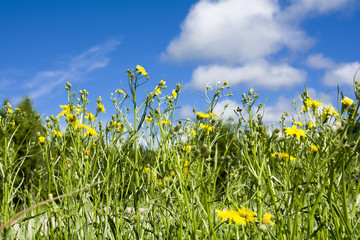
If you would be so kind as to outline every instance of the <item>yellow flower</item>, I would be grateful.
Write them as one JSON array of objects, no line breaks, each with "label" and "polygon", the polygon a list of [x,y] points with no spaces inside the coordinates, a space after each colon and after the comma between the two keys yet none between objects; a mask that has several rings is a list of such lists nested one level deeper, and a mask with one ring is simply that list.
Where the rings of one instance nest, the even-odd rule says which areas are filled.
[{"label": "yellow flower", "polygon": [[158,179],[158,185],[160,186],[164,185],[163,184],[161,179]]},{"label": "yellow flower", "polygon": [[12,123],[12,127],[15,128],[16,122],[15,124],[15,120],[13,120]]},{"label": "yellow flower", "polygon": [[297,129],[296,125],[293,125],[292,128],[289,128],[289,127],[285,129],[285,133],[288,135],[296,135],[296,136],[298,139],[299,141],[301,136],[304,137],[305,137],[306,133],[305,131],[301,129]]},{"label": "yellow flower", "polygon": [[296,160],[296,158],[292,156],[291,156],[287,153],[282,152],[278,152],[276,153],[272,153],[272,157],[277,158],[279,158],[281,160],[289,162],[288,161],[290,160],[292,162]]},{"label": "yellow flower", "polygon": [[15,111],[20,111],[20,109],[21,108],[17,107],[16,106]]},{"label": "yellow flower", "polygon": [[210,125],[204,124],[200,124],[200,128],[203,130],[211,131],[212,133],[213,129]]},{"label": "yellow flower", "polygon": [[195,137],[197,134],[195,130],[193,128],[192,133]]},{"label": "yellow flower", "polygon": [[233,173],[228,174],[231,176],[232,176],[235,174]]},{"label": "yellow flower", "polygon": [[172,92],[172,96],[176,99],[178,95],[176,91],[174,89]]},{"label": "yellow flower", "polygon": [[138,65],[137,64],[136,70],[141,74],[145,76],[149,75],[148,74],[142,66]]},{"label": "yellow flower", "polygon": [[40,143],[40,144],[44,144],[46,139],[44,136],[39,136],[38,139]]},{"label": "yellow flower", "polygon": [[202,112],[197,112],[197,115],[201,118],[212,118],[217,116],[217,114],[215,113],[206,113],[206,114]]},{"label": "yellow flower", "polygon": [[145,167],[144,170],[147,174],[150,170],[150,168],[149,167]]},{"label": "yellow flower", "polygon": [[224,85],[227,85],[228,84],[228,80],[225,80]]},{"label": "yellow flower", "polygon": [[352,103],[353,104],[354,101],[351,99],[347,97],[343,98],[341,102],[345,108],[349,107]]},{"label": "yellow flower", "polygon": [[85,135],[86,136],[90,137],[91,136],[98,136],[99,135],[96,131],[96,130],[92,128],[87,126],[86,129],[87,131]]},{"label": "yellow flower", "polygon": [[299,122],[293,122],[293,124],[295,124],[301,127],[303,127],[303,123]]},{"label": "yellow flower", "polygon": [[323,104],[317,101],[318,100],[313,101],[311,98],[307,98],[305,101],[305,105],[308,107],[312,108],[314,110],[318,108],[318,107],[322,105]]},{"label": "yellow flower", "polygon": [[145,120],[145,121],[153,123],[151,122],[154,122],[154,119],[150,117],[146,117]]},{"label": "yellow flower", "polygon": [[321,115],[321,119],[324,123],[328,118],[328,116],[337,116],[340,114],[337,111],[332,108],[331,103],[330,105],[324,108],[322,113]]},{"label": "yellow flower", "polygon": [[314,124],[311,120],[308,124],[308,128],[313,128],[314,126]]},{"label": "yellow flower", "polygon": [[168,120],[163,120],[162,119],[161,124],[166,125],[170,123]]},{"label": "yellow flower", "polygon": [[85,118],[85,119],[94,120],[95,118],[95,117],[91,112],[87,112]]},{"label": "yellow flower", "polygon": [[124,93],[124,91],[119,89],[117,89],[116,92],[117,93],[120,95],[122,93]]},{"label": "yellow flower", "polygon": [[99,103],[97,105],[97,111],[100,112],[105,112],[105,108],[103,104]]},{"label": "yellow flower", "polygon": [[156,96],[161,94],[161,88],[158,86],[156,86],[154,92],[154,93]]},{"label": "yellow flower", "polygon": [[62,132],[57,130],[53,130],[53,135],[56,137],[62,137]]},{"label": "yellow flower", "polygon": [[13,110],[9,108],[7,111],[7,112],[9,115],[13,113]]},{"label": "yellow flower", "polygon": [[229,211],[224,211],[216,210],[217,212],[218,217],[222,218],[221,221],[222,222],[224,222],[227,218],[229,222],[229,224],[231,224],[233,220],[236,224],[239,224],[246,225],[246,222],[244,218],[240,216],[238,211],[228,210]]},{"label": "yellow flower", "polygon": [[244,207],[242,207],[242,208],[238,210],[239,214],[246,222],[247,223],[251,222],[255,222],[256,218],[255,216],[256,214],[255,212],[248,210]]},{"label": "yellow flower", "polygon": [[187,145],[183,147],[182,150],[186,152],[190,152],[191,148],[191,146],[189,145]]},{"label": "yellow flower", "polygon": [[271,217],[272,219],[273,215],[269,213],[265,213],[263,216],[262,220],[263,222],[271,225],[272,226],[276,225],[275,224],[274,222],[271,222]]},{"label": "yellow flower", "polygon": [[312,145],[311,149],[313,153],[317,153],[319,150],[317,146],[316,145]]},{"label": "yellow flower", "polygon": [[165,86],[166,82],[163,80],[161,80],[158,85],[162,87],[163,86]]}]

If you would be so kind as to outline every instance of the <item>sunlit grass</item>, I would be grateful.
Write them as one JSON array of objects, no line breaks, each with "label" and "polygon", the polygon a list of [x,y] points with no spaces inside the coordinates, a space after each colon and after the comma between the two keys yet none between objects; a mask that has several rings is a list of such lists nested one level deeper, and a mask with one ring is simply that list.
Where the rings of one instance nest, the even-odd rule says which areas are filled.
[{"label": "sunlit grass", "polygon": [[[6,118],[1,119],[1,130],[5,137],[0,149],[1,197],[1,223],[4,227],[1,233],[4,239],[241,239],[355,239],[360,237],[359,217],[360,213],[360,178],[358,118],[359,108],[358,83],[354,87],[357,99],[353,100],[345,97],[339,89],[340,109],[322,105],[321,101],[310,98],[306,90],[301,95],[301,109],[296,116],[282,116],[277,127],[271,128],[263,122],[264,103],[258,103],[259,95],[252,89],[242,96],[242,104],[235,112],[238,118],[227,124],[221,112],[214,112],[215,107],[221,97],[232,96],[228,82],[218,83],[212,97],[207,86],[204,97],[209,109],[193,111],[194,119],[174,120],[177,101],[181,93],[181,84],[177,85],[165,96],[166,82],[161,80],[145,98],[137,97],[139,88],[149,80],[149,75],[142,66],[137,66],[135,70],[128,70],[128,86],[116,90],[111,96],[115,113],[108,123],[99,120],[104,111],[112,106],[103,106],[101,97],[97,99],[97,108],[92,111],[88,106],[89,93],[85,90],[74,93],[69,82],[65,87],[68,95],[68,102],[59,109],[59,115],[46,117],[44,127],[44,134],[39,134],[37,143],[28,143],[28,149],[40,145],[43,162],[36,170],[37,180],[28,188],[22,189],[14,183],[20,167],[29,156],[19,156],[13,146],[12,139],[18,128],[13,120],[15,115],[21,115],[21,109],[12,109],[10,105],[5,106]],[[62,129],[60,123],[66,120],[66,128]]]}]

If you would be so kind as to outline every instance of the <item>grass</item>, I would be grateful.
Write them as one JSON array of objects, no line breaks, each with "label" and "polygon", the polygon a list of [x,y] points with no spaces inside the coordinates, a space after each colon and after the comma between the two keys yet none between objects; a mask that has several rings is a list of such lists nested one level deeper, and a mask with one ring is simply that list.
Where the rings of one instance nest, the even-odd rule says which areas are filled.
[{"label": "grass", "polygon": [[[258,95],[252,90],[242,96],[242,106],[236,110],[238,118],[226,125],[221,113],[215,113],[214,108],[221,97],[230,95],[228,82],[217,84],[214,95],[209,97],[211,90],[207,88],[203,97],[209,105],[207,113],[194,110],[194,120],[186,119],[174,121],[177,100],[181,91],[179,83],[169,95],[163,95],[161,91],[167,87],[162,80],[140,103],[137,97],[139,89],[149,78],[144,69],[139,66],[133,70],[128,70],[128,86],[118,90],[111,95],[116,113],[108,123],[99,120],[105,108],[99,97],[96,112],[90,113],[87,108],[89,93],[85,90],[73,93],[69,82],[66,86],[69,101],[60,114],[45,119],[45,134],[39,137],[37,143],[29,143],[27,147],[42,146],[39,154],[45,163],[36,169],[37,179],[26,189],[14,184],[20,167],[30,156],[18,156],[11,139],[21,126],[14,126],[11,119],[16,115],[21,115],[21,108],[13,111],[10,106],[5,107],[7,117],[1,120],[1,130],[5,137],[0,149],[1,159],[1,207],[0,212],[1,234],[4,239],[147,239],[354,239],[360,238],[360,185],[358,115],[359,106],[359,84],[355,82],[355,101],[345,98],[339,89],[339,110],[324,105],[308,96],[306,89],[300,98],[302,107],[296,116],[284,115],[279,121],[279,127],[270,127],[262,122],[264,103],[258,103]],[[61,118],[66,120],[66,129],[60,129]]]}]

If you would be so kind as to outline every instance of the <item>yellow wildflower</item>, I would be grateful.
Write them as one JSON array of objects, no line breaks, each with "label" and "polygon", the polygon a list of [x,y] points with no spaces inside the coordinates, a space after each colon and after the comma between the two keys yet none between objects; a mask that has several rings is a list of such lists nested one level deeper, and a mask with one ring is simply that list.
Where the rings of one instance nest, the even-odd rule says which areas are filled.
[{"label": "yellow wildflower", "polygon": [[15,111],[20,111],[20,109],[21,108],[17,107],[16,106]]},{"label": "yellow wildflower", "polygon": [[87,112],[85,118],[85,119],[94,120],[95,118],[95,117],[91,112]]},{"label": "yellow wildflower", "polygon": [[158,85],[162,87],[163,86],[165,86],[166,82],[163,80],[161,80]]},{"label": "yellow wildflower", "polygon": [[117,89],[116,92],[117,93],[120,95],[122,93],[124,93],[124,91],[119,89]]},{"label": "yellow wildflower", "polygon": [[276,225],[275,224],[274,222],[271,222],[271,217],[272,219],[273,215],[269,213],[265,213],[263,216],[262,220],[263,222],[271,225],[272,226]]},{"label": "yellow wildflower", "polygon": [[255,212],[248,210],[244,207],[242,207],[242,208],[238,210],[239,214],[246,222],[247,223],[251,222],[255,222],[256,218],[255,216],[256,214]]},{"label": "yellow wildflower", "polygon": [[341,102],[345,108],[346,108],[353,104],[354,101],[351,99],[347,97],[346,97],[344,98],[343,98]]},{"label": "yellow wildflower", "polygon": [[144,170],[147,174],[150,170],[150,168],[149,167],[145,167]]},{"label": "yellow wildflower", "polygon": [[98,136],[99,135],[96,131],[96,130],[90,127],[86,127],[87,132],[86,132],[85,136],[89,136],[87,137],[94,136]]},{"label": "yellow wildflower", "polygon": [[12,123],[12,127],[15,128],[16,122],[15,124],[15,120],[13,120]]},{"label": "yellow wildflower", "polygon": [[171,122],[167,120],[163,120],[162,119],[161,124],[166,125],[170,123]]},{"label": "yellow wildflower", "polygon": [[314,126],[314,124],[311,120],[308,124],[308,128],[313,128]]},{"label": "yellow wildflower", "polygon": [[213,129],[210,125],[204,124],[200,124],[200,128],[203,130],[211,131],[212,133]]},{"label": "yellow wildflower", "polygon": [[192,133],[194,136],[198,134],[196,132],[193,128]]},{"label": "yellow wildflower", "polygon": [[227,218],[229,222],[229,224],[231,224],[233,220],[236,224],[239,224],[246,225],[246,222],[244,218],[240,216],[238,211],[228,210],[229,211],[224,211],[216,210],[217,212],[218,217],[222,218],[221,221],[222,222],[224,222]]},{"label": "yellow wildflower", "polygon": [[172,96],[176,99],[178,95],[176,91],[174,89],[172,92]]},{"label": "yellow wildflower", "polygon": [[146,117],[145,120],[146,121],[151,123],[154,122],[154,119],[150,117]]},{"label": "yellow wildflower", "polygon": [[305,101],[306,106],[312,108],[314,110],[318,108],[318,107],[322,105],[323,104],[317,101],[318,100],[313,101],[311,98],[307,98]]},{"label": "yellow wildflower", "polygon": [[285,133],[288,135],[297,135],[295,136],[299,139],[297,140],[300,140],[300,137],[305,137],[306,133],[305,131],[301,129],[297,129],[296,125],[293,125],[292,128],[289,128],[289,127],[285,129]]},{"label": "yellow wildflower", "polygon": [[99,103],[97,105],[97,111],[100,112],[105,112],[105,108],[103,104]]},{"label": "yellow wildflower", "polygon": [[317,153],[319,150],[317,146],[316,145],[312,145],[311,149],[313,153]]},{"label": "yellow wildflower", "polygon": [[235,174],[233,173],[228,174],[231,176],[232,176]]},{"label": "yellow wildflower", "polygon": [[202,112],[197,112],[197,115],[201,118],[212,118],[217,116],[217,114],[215,113],[206,113],[206,114]]},{"label": "yellow wildflower", "polygon": [[292,162],[296,160],[296,158],[292,156],[291,156],[287,153],[282,152],[278,152],[276,153],[272,153],[272,157],[277,158],[279,158],[281,160],[289,162],[288,161],[290,160]]},{"label": "yellow wildflower", "polygon": [[190,152],[191,150],[191,146],[189,145],[187,145],[183,147],[182,150],[186,152]]},{"label": "yellow wildflower", "polygon": [[228,80],[225,80],[224,85],[227,85],[228,84]]},{"label": "yellow wildflower", "polygon": [[154,92],[154,93],[156,96],[161,94],[161,88],[158,86],[156,86]]},{"label": "yellow wildflower", "polygon": [[303,127],[303,123],[299,122],[295,122],[297,121],[293,122],[293,124],[295,124],[301,127]]},{"label": "yellow wildflower", "polygon": [[44,144],[46,139],[44,136],[39,136],[38,139],[40,143],[40,144]]},{"label": "yellow wildflower", "polygon": [[13,110],[9,108],[7,111],[7,112],[9,115],[13,113]]},{"label": "yellow wildflower", "polygon": [[161,179],[158,179],[158,185],[160,186],[164,185],[163,184]]},{"label": "yellow wildflower", "polygon": [[53,131],[53,135],[56,137],[62,137],[62,132],[54,129]]},{"label": "yellow wildflower", "polygon": [[149,75],[148,74],[142,66],[138,65],[137,64],[136,70],[141,74],[145,76]]}]

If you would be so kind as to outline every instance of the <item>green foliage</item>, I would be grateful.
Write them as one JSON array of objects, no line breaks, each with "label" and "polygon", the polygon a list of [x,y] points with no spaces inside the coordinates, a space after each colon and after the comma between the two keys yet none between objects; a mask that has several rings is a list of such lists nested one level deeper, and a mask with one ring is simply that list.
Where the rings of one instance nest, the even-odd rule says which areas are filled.
[{"label": "green foliage", "polygon": [[[166,84],[163,80],[139,102],[139,87],[150,78],[143,67],[138,66],[133,70],[128,70],[128,87],[116,90],[112,97],[115,113],[109,122],[103,123],[100,119],[105,109],[99,97],[97,101],[97,108],[92,111],[88,106],[88,91],[82,90],[78,93],[72,92],[70,82],[66,86],[69,101],[58,115],[45,119],[45,130],[35,137],[36,144],[30,144],[22,154],[13,150],[18,143],[14,135],[21,126],[33,126],[16,120],[22,111],[9,111],[9,105],[5,104],[1,125],[2,132],[1,163],[0,168],[2,188],[1,221],[11,223],[1,234],[6,239],[30,238],[69,239],[312,239],[358,239],[360,235],[359,225],[360,209],[359,156],[357,152],[359,148],[360,134],[356,129],[360,106],[359,97],[353,102],[338,93],[342,104],[338,111],[311,99],[306,91],[301,95],[302,107],[297,116],[284,115],[279,122],[279,126],[273,129],[263,123],[263,103],[258,103],[258,96],[253,89],[242,95],[242,105],[236,109],[237,116],[231,124],[223,121],[223,113],[214,111],[220,98],[231,94],[224,94],[229,87],[228,83],[217,84],[212,97],[210,89],[206,88],[204,99],[208,104],[207,112],[194,112],[194,118],[174,122],[174,114],[181,87],[179,83],[170,94],[165,95]],[[28,177],[18,171],[31,156],[40,156],[45,164],[35,166],[40,175],[38,184],[32,183],[31,192],[22,191],[14,184],[19,176]],[[10,221],[17,211],[14,200],[18,196],[23,203],[22,209],[49,198],[49,203],[27,211],[20,221],[17,217]],[[66,121],[66,127],[61,130],[60,121]],[[29,154],[40,150],[40,154]],[[65,193],[54,201],[54,197]]]}]

